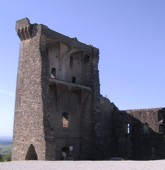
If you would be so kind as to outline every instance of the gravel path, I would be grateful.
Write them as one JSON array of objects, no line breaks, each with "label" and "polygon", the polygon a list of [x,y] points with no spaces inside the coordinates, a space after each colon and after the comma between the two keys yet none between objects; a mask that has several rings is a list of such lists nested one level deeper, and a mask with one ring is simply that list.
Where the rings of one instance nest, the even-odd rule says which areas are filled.
[{"label": "gravel path", "polygon": [[0,170],[165,170],[165,160],[160,160],[162,161],[16,161],[10,162],[0,163]]}]

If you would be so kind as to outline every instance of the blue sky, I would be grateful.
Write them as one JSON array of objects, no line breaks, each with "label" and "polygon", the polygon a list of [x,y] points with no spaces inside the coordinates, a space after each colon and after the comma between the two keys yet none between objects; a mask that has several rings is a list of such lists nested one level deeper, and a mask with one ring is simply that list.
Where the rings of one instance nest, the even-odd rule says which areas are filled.
[{"label": "blue sky", "polygon": [[1,20],[0,35],[1,40],[0,45],[1,51],[0,74],[1,79],[0,88],[0,136],[12,136],[15,100],[16,81],[20,41],[15,31],[15,22],[21,18],[28,17],[32,23],[41,23],[56,31],[71,37],[77,37],[79,41],[83,42],[87,44],[91,44],[100,49],[100,60],[99,64],[101,88],[101,93],[115,103],[119,109],[135,109],[146,108],[165,107],[164,99],[165,95],[165,46],[165,0],[76,0],[30,0],[26,1],[18,0],[0,0],[0,22]]}]

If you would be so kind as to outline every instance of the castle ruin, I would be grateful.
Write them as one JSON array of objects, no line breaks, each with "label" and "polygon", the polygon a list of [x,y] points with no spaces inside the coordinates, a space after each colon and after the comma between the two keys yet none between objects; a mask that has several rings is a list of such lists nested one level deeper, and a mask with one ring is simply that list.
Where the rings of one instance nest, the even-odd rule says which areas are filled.
[{"label": "castle ruin", "polygon": [[165,135],[164,137],[165,128],[164,124],[165,120],[165,108],[137,110],[121,111],[112,103],[106,98],[100,95],[100,87],[98,66],[99,58],[99,49],[89,45],[80,42],[75,38],[71,38],[51,30],[47,26],[39,24],[31,24],[29,20],[27,18],[16,21],[16,30],[21,42],[19,56],[19,61],[17,81],[16,100],[14,126],[13,146],[12,155],[12,160],[108,160],[112,157],[121,157],[125,159],[140,160],[161,159],[165,158]]}]

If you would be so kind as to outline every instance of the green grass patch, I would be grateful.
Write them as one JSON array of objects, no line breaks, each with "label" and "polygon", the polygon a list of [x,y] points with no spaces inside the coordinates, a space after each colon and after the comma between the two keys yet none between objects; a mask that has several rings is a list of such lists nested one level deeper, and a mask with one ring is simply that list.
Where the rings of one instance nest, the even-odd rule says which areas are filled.
[{"label": "green grass patch", "polygon": [[0,144],[0,162],[11,161],[11,156],[12,144]]}]

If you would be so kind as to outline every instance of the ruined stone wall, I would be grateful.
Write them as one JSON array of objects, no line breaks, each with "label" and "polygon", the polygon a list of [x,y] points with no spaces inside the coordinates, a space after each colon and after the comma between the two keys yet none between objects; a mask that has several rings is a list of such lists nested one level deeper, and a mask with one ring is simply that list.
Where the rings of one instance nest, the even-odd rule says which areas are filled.
[{"label": "ruined stone wall", "polygon": [[163,149],[165,145],[164,138],[164,113],[165,115],[164,109],[160,108],[156,109],[146,109],[136,110],[120,111],[116,111],[113,115],[113,141],[114,151],[113,149],[114,156],[118,156],[123,157],[126,159],[144,160],[157,159],[163,159],[165,154],[165,150]]},{"label": "ruined stone wall", "polygon": [[102,160],[109,160],[112,154],[112,120],[112,115],[115,110],[116,110],[116,106],[112,103],[106,97],[100,96],[100,111],[101,117],[100,115],[101,133],[101,141],[102,145],[100,146],[102,151],[100,152]]},{"label": "ruined stone wall", "polygon": [[143,124],[148,124],[148,127],[154,131],[154,132],[159,133],[158,115],[158,111],[162,109],[160,108],[161,109],[157,108],[159,109],[146,109],[134,110],[130,110],[126,111],[129,115],[138,120]]},{"label": "ruined stone wall", "polygon": [[165,131],[165,109],[160,108],[156,109],[151,109],[119,111],[116,106],[107,99],[100,95],[100,86],[98,65],[99,59],[99,50],[93,46],[89,46],[78,41],[77,38],[71,38],[56,32],[43,25],[31,24],[27,18],[21,20],[17,21],[16,28],[17,33],[21,41],[17,82],[16,102],[14,124],[14,135],[12,156],[12,160],[38,159],[41,160],[63,160],[67,159],[80,160],[106,160],[113,156],[128,159],[142,160],[147,159],[160,159],[164,158],[165,152],[165,143],[164,139]]},{"label": "ruined stone wall", "polygon": [[51,30],[44,25],[30,24],[29,19],[23,19],[17,22],[16,29],[21,41],[19,67],[18,72],[17,91],[15,117],[14,130],[14,140],[12,156],[12,160],[36,159],[57,160],[66,159],[65,155],[70,151],[69,159],[82,160],[88,160],[97,159],[100,140],[100,114],[100,92],[98,68],[99,51],[96,48],[80,43],[77,39],[73,39]]},{"label": "ruined stone wall", "polygon": [[[49,63],[49,69],[51,75],[51,68],[56,68],[56,73],[55,77],[50,77],[49,94],[49,104],[51,119],[52,129],[54,129],[56,148],[56,159],[61,159],[61,153],[63,148],[71,146],[74,148],[72,153],[73,159],[80,159],[82,160],[93,159],[93,150],[96,150],[96,147],[92,148],[95,144],[94,133],[95,135],[95,128],[96,120],[93,120],[93,115],[91,114],[95,112],[96,103],[94,95],[99,97],[99,90],[96,91],[94,87],[98,87],[99,81],[97,64],[98,66],[98,53],[93,53],[93,51],[98,51],[94,47],[90,47],[81,43],[74,39],[70,38],[45,28],[45,34],[47,38],[47,44]],[[66,111],[69,115],[69,126],[67,129],[62,127],[61,120],[61,115]]]}]

